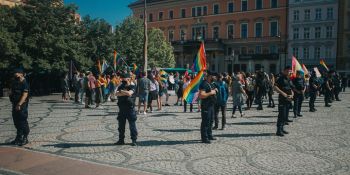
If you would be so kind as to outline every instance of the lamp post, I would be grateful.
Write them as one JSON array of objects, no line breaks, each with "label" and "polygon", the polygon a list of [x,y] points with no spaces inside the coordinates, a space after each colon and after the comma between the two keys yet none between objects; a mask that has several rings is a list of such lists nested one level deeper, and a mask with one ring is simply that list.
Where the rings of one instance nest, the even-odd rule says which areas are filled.
[{"label": "lamp post", "polygon": [[144,50],[143,54],[144,58],[144,71],[146,75],[144,76],[147,76],[147,72],[148,58],[148,51],[147,53],[148,42],[147,25],[147,11],[146,13],[147,5],[147,0],[144,0]]}]

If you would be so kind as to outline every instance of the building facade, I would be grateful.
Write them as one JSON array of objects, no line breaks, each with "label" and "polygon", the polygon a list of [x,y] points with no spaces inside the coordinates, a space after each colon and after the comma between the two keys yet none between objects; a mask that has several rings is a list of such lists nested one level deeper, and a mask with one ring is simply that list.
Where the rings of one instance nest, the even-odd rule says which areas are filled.
[{"label": "building facade", "polygon": [[291,64],[290,59],[294,56],[302,63],[309,67],[319,66],[320,59],[324,59],[329,68],[335,68],[336,64],[337,46],[338,15],[338,0],[289,0],[289,16],[288,21],[289,27],[288,56],[288,63]]},{"label": "building facade", "polygon": [[337,70],[340,72],[344,72],[348,74],[350,74],[350,2],[346,0],[340,0],[339,3],[339,12],[338,19],[339,23],[338,34],[337,65]]},{"label": "building facade", "polygon": [[[285,58],[287,47],[287,11],[288,5],[287,0],[180,0],[149,0],[147,3],[147,18],[149,28],[158,28],[162,30],[168,41],[172,43],[176,60],[177,66],[187,68],[191,66],[195,55],[199,47],[200,40],[204,40],[206,47],[208,68],[213,71],[225,72],[231,72],[244,71],[251,72],[262,69],[268,72],[276,73],[287,63]],[[143,19],[143,0],[140,0],[128,5],[133,11],[134,16]]]}]

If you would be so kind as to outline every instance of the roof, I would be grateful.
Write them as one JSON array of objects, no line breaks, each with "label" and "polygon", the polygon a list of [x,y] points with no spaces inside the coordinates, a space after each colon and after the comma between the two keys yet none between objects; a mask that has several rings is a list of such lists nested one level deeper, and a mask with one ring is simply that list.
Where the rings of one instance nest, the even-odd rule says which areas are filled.
[{"label": "roof", "polygon": [[[139,5],[143,5],[144,4],[144,0],[138,0],[128,5],[128,7],[133,7]],[[151,3],[165,1],[167,0],[147,0],[147,3]]]}]

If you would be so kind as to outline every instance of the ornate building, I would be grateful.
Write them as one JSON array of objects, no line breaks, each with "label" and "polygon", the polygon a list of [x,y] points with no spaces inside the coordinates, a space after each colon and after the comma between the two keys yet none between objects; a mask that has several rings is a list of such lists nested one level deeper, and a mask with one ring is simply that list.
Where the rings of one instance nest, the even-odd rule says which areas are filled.
[{"label": "ornate building", "polygon": [[342,0],[340,1],[339,2],[339,13],[338,17],[339,21],[338,36],[338,40],[337,59],[337,70],[340,72],[345,72],[350,75],[350,1],[346,0]]},{"label": "ornate building", "polygon": [[[196,0],[147,0],[147,16],[149,28],[157,28],[161,29],[166,37],[173,44],[177,67],[190,67],[199,46],[199,40],[204,40],[206,47],[207,57],[210,70],[223,72],[252,71],[263,69],[266,71],[276,73],[286,64],[285,59],[287,44],[287,0],[204,0],[200,1]],[[143,0],[139,0],[129,5],[133,12],[134,16],[143,19]]]}]

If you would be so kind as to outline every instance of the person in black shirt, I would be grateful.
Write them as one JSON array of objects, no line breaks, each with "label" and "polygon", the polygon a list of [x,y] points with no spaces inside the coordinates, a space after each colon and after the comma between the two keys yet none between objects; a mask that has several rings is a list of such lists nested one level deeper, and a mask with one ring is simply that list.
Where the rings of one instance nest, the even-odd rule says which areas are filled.
[{"label": "person in black shirt", "polygon": [[137,146],[136,142],[138,133],[137,134],[136,122],[137,118],[135,109],[135,86],[131,84],[130,74],[124,74],[121,76],[122,80],[122,84],[118,87],[116,95],[117,95],[118,99],[118,105],[119,109],[118,118],[118,123],[119,139],[117,143],[114,144],[119,145],[124,145],[125,131],[126,120],[128,120],[132,142],[131,146]]},{"label": "person in black shirt", "polygon": [[347,75],[343,75],[341,80],[341,84],[342,92],[345,92],[345,90],[348,84],[348,80],[346,76]]},{"label": "person in black shirt", "polygon": [[14,72],[14,78],[15,78],[12,84],[10,98],[10,100],[12,104],[12,115],[15,127],[16,127],[17,133],[16,138],[10,143],[20,146],[26,145],[28,142],[28,136],[30,131],[27,119],[28,119],[28,107],[29,97],[28,99],[29,93],[29,86],[25,78],[24,77],[24,73],[22,69],[16,69]]},{"label": "person in black shirt", "polygon": [[257,103],[258,105],[257,110],[263,110],[262,104],[263,102],[263,95],[266,94],[266,80],[264,76],[264,73],[260,71],[257,73],[256,82],[256,97]]},{"label": "person in black shirt", "polygon": [[286,67],[283,72],[281,76],[279,77],[275,83],[274,89],[275,89],[278,94],[279,92],[278,102],[279,100],[278,109],[278,113],[279,111],[277,122],[277,130],[276,135],[279,136],[284,136],[284,134],[288,134],[288,132],[284,130],[284,125],[288,122],[288,118],[291,101],[292,101],[294,94],[292,90],[289,78],[289,74],[290,68]]},{"label": "person in black shirt", "polygon": [[210,140],[216,140],[212,135],[212,127],[214,115],[214,106],[216,102],[216,95],[218,91],[218,90],[213,87],[211,83],[213,82],[213,73],[208,71],[205,80],[200,84],[199,89],[199,97],[202,101],[201,102],[201,116],[202,120],[201,125],[201,139],[203,143],[211,144]]},{"label": "person in black shirt", "polygon": [[328,74],[324,77],[323,90],[324,88],[324,95],[325,107],[330,107],[332,106],[328,103],[331,103],[331,97],[332,93],[331,93],[333,88],[332,87],[331,78],[330,80],[331,76],[332,75]]},{"label": "person in black shirt", "polygon": [[339,99],[339,95],[341,91],[341,81],[340,77],[338,73],[336,73],[333,75],[334,91],[334,96],[336,101],[342,101]]},{"label": "person in black shirt", "polygon": [[303,72],[299,71],[297,71],[296,76],[296,78],[292,80],[293,85],[294,97],[294,103],[293,108],[294,118],[298,117],[302,117],[301,112],[302,103],[304,99],[304,94],[306,89],[305,82],[303,74]]},{"label": "person in black shirt", "polygon": [[314,104],[318,93],[319,87],[319,83],[317,79],[315,71],[313,71],[312,70],[311,75],[309,82],[309,94],[310,98],[309,103],[310,112],[314,112],[318,110],[315,109],[315,104]]}]

